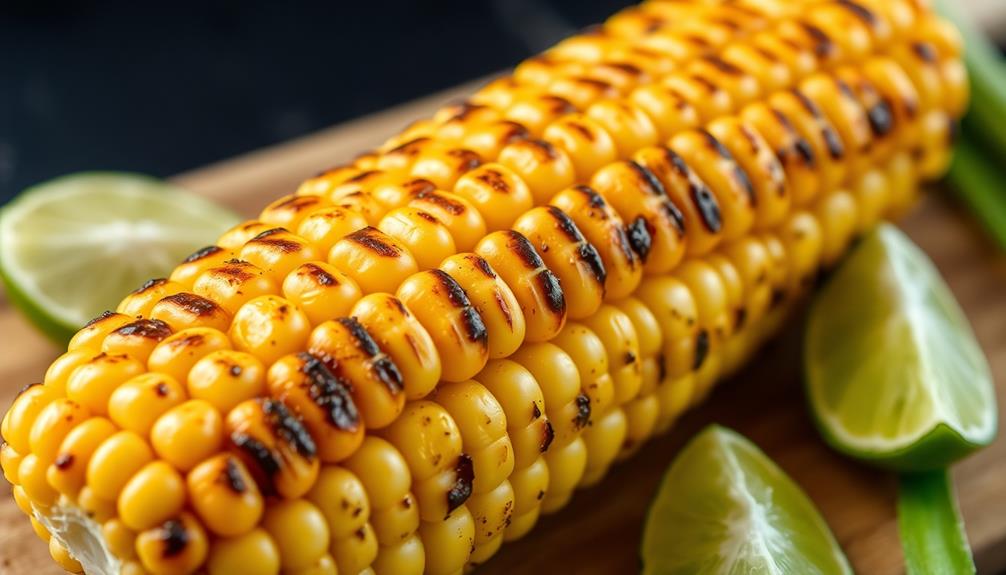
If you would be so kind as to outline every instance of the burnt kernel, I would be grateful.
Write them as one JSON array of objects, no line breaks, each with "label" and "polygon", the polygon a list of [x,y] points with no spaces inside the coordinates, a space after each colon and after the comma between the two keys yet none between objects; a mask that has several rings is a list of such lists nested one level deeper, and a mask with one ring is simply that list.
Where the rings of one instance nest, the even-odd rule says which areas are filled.
[{"label": "burnt kernel", "polygon": [[652,247],[652,234],[650,225],[643,216],[638,216],[626,227],[626,231],[629,243],[641,261],[645,262]]},{"label": "burnt kernel", "polygon": [[388,356],[383,356],[374,360],[371,364],[371,369],[376,376],[385,386],[393,396],[403,391],[403,378],[397,366]]},{"label": "burnt kernel", "polygon": [[475,112],[486,108],[486,106],[473,103],[467,100],[448,106],[454,110],[452,115],[445,122],[463,121],[470,115]]},{"label": "burnt kernel", "polygon": [[694,203],[697,208],[704,227],[711,233],[718,233],[722,228],[722,217],[718,202],[708,187],[703,182],[694,181],[690,183],[690,194]]},{"label": "burnt kernel", "polygon": [[626,365],[630,365],[636,362],[637,358],[635,354],[628,350],[623,357],[623,363]]},{"label": "burnt kernel", "polygon": [[210,256],[214,255],[223,251],[223,248],[214,245],[210,245],[199,249],[185,258],[182,263],[192,263]]},{"label": "burnt kernel", "polygon": [[669,197],[662,197],[659,205],[660,213],[673,225],[679,236],[683,236],[685,231],[685,224],[683,215],[677,206]]},{"label": "burnt kernel", "polygon": [[466,256],[473,264],[477,270],[479,270],[482,274],[491,279],[497,278],[496,274],[488,262],[480,256],[472,254],[473,255]]},{"label": "burnt kernel", "polygon": [[551,311],[558,315],[565,315],[566,306],[565,297],[558,279],[549,269],[543,269],[536,277],[540,287],[544,293],[546,302]]},{"label": "burnt kernel", "polygon": [[382,257],[399,257],[402,251],[396,246],[387,242],[384,238],[384,234],[372,226],[368,227],[358,230],[346,236],[344,239],[351,241],[365,248]]},{"label": "burnt kernel", "polygon": [[737,309],[735,315],[735,330],[739,330],[743,328],[746,322],[747,314],[746,309],[742,307]]},{"label": "burnt kernel", "polygon": [[289,232],[284,228],[280,227],[276,227],[261,232],[253,237],[248,241],[253,241],[263,239],[278,233]]},{"label": "burnt kernel", "polygon": [[835,45],[831,38],[820,28],[812,24],[802,21],[801,26],[808,34],[814,42],[814,52],[819,59],[824,59],[833,56],[835,49]]},{"label": "burnt kernel", "polygon": [[537,403],[538,402],[532,402],[532,421],[537,419],[542,416],[542,412]]},{"label": "burnt kernel", "polygon": [[328,286],[339,285],[340,282],[333,276],[319,266],[313,263],[307,263],[302,266],[303,270],[314,279],[315,283],[322,286]]},{"label": "burnt kernel", "polygon": [[535,140],[527,140],[527,144],[532,146],[540,161],[546,163],[557,160],[560,157],[558,152],[552,144],[544,140]]},{"label": "burnt kernel", "polygon": [[456,480],[447,494],[447,516],[471,497],[474,478],[474,469],[472,459],[466,454],[461,454],[458,458],[455,468]]},{"label": "burnt kernel", "polygon": [[803,164],[811,168],[813,168],[816,164],[816,157],[810,143],[804,138],[800,137],[793,143],[793,149]]},{"label": "burnt kernel", "polygon": [[282,463],[277,456],[262,442],[244,433],[233,433],[231,436],[232,443],[243,453],[248,456],[267,478],[271,478],[278,473],[282,467]]},{"label": "burnt kernel", "polygon": [[481,157],[476,153],[467,149],[452,149],[447,152],[448,156],[458,159],[457,172],[462,173],[469,171],[481,165],[482,163]]},{"label": "burnt kernel", "polygon": [[707,56],[702,58],[718,70],[729,75],[738,75],[742,74],[742,71],[734,65],[727,62],[716,56]]},{"label": "burnt kernel", "polygon": [[555,222],[556,228],[566,236],[566,238],[573,242],[580,242],[585,241],[584,237],[571,218],[567,214],[557,207],[550,205],[545,207],[546,209]]},{"label": "burnt kernel", "polygon": [[182,553],[188,545],[190,540],[189,535],[181,521],[176,519],[172,519],[163,523],[157,531],[157,539],[163,543],[164,548],[162,554],[164,558],[168,558],[176,556]]},{"label": "burnt kernel", "polygon": [[222,476],[225,484],[235,493],[242,494],[248,489],[244,478],[239,469],[235,460],[229,457],[225,461],[225,467]]},{"label": "burnt kernel", "polygon": [[740,184],[747,194],[752,204],[756,204],[756,198],[754,186],[749,176],[745,170],[724,145],[707,130],[702,130],[702,133],[710,147],[716,151],[723,159],[730,162],[733,170],[734,179]]},{"label": "burnt kernel", "polygon": [[135,336],[160,341],[171,335],[172,331],[168,324],[163,321],[155,319],[140,319],[125,325],[113,331],[112,333],[123,336]]},{"label": "burnt kernel", "polygon": [[74,455],[65,453],[60,455],[55,459],[54,464],[58,470],[65,470],[72,466],[74,462]]},{"label": "burnt kernel", "polygon": [[155,279],[150,279],[145,282],[138,288],[130,292],[134,294],[139,294],[152,288],[158,286],[165,284],[168,280],[165,278],[157,278]]},{"label": "burnt kernel", "polygon": [[550,421],[546,421],[544,426],[542,440],[539,447],[540,453],[545,453],[553,442],[555,435],[554,429]]},{"label": "burnt kernel", "polygon": [[168,385],[164,382],[160,382],[153,388],[155,394],[159,397],[167,397],[170,392]]},{"label": "burnt kernel", "polygon": [[867,111],[867,115],[872,132],[879,137],[887,136],[893,129],[894,118],[889,105],[886,101],[880,101]]},{"label": "burnt kernel", "polygon": [[607,272],[599,253],[593,245],[584,240],[579,246],[577,250],[577,254],[581,262],[585,263],[595,281],[603,287],[606,280]]},{"label": "burnt kernel", "polygon": [[837,4],[844,7],[863,22],[872,27],[876,26],[877,22],[877,19],[874,13],[864,6],[852,0],[836,0]]},{"label": "burnt kernel", "polygon": [[916,42],[911,43],[911,48],[914,54],[922,61],[928,63],[932,63],[936,61],[938,56],[933,45],[927,42],[916,41]]},{"label": "burnt kernel", "polygon": [[603,197],[591,187],[581,184],[574,187],[575,190],[586,197],[591,208],[600,209],[605,207],[606,203]]},{"label": "burnt kernel", "polygon": [[289,233],[285,228],[274,228],[262,232],[249,240],[248,244],[259,244],[269,246],[283,253],[293,253],[298,251],[302,248],[301,244],[289,239],[285,239],[281,237],[271,237],[280,233]]},{"label": "burnt kernel", "polygon": [[413,157],[419,154],[423,144],[430,141],[430,137],[418,137],[403,143],[387,152],[386,155],[403,155],[409,157]]},{"label": "burnt kernel", "polygon": [[216,313],[222,309],[213,301],[194,294],[183,292],[162,298],[161,302],[167,302],[176,306],[196,316],[207,316]]},{"label": "burnt kernel", "polygon": [[308,391],[309,395],[314,402],[325,414],[328,420],[334,427],[344,430],[354,430],[359,426],[360,420],[359,413],[350,393],[351,385],[331,372],[321,359],[307,352],[298,353],[298,359],[302,362],[301,371],[309,378],[310,384]]},{"label": "burnt kernel", "polygon": [[83,327],[89,327],[118,314],[111,310],[106,310],[102,312],[102,313],[88,321]]},{"label": "burnt kernel", "polygon": [[301,456],[308,458],[314,458],[317,452],[316,446],[313,439],[301,423],[286,407],[282,402],[274,399],[264,399],[261,404],[270,426],[277,436],[293,447]]},{"label": "burnt kernel", "polygon": [[693,370],[697,370],[700,369],[707,357],[710,350],[710,345],[709,334],[707,330],[703,329],[696,335],[695,356],[693,362]]},{"label": "burnt kernel", "polygon": [[575,131],[585,140],[589,142],[594,142],[595,138],[595,134],[587,127],[580,123],[575,121],[568,121],[564,124],[569,128]]},{"label": "burnt kernel", "polygon": [[456,280],[444,271],[439,269],[434,269],[429,271],[436,278],[440,285],[444,290],[451,305],[458,308],[470,307],[471,303],[466,292]]},{"label": "burnt kernel", "polygon": [[544,262],[531,243],[525,236],[514,230],[506,230],[505,232],[508,236],[508,246],[529,269],[538,269],[544,267]]},{"label": "burnt kernel", "polygon": [[487,345],[489,336],[487,328],[482,317],[476,309],[472,306],[467,306],[461,313],[461,320],[465,330],[465,334],[470,341],[481,344],[483,346]]},{"label": "burnt kernel", "polygon": [[355,341],[355,346],[369,357],[377,356],[381,351],[378,346],[364,326],[354,317],[342,317],[334,320],[341,325],[348,331]]},{"label": "burnt kernel", "polygon": [[645,184],[644,191],[653,196],[666,196],[666,191],[662,183],[651,170],[635,161],[631,160],[627,163]]},{"label": "burnt kernel", "polygon": [[577,409],[577,413],[573,422],[576,428],[580,429],[586,426],[590,422],[591,414],[591,406],[590,398],[584,393],[582,392],[576,396],[575,401]]},{"label": "burnt kernel", "polygon": [[550,112],[554,115],[568,115],[576,112],[577,108],[568,100],[560,96],[552,95],[546,95],[539,98],[543,102],[550,104]]},{"label": "burnt kernel", "polygon": [[463,214],[465,210],[465,206],[459,202],[445,196],[436,192],[435,188],[428,191],[422,191],[414,195],[416,198],[435,205],[450,214],[455,216]]},{"label": "burnt kernel", "polygon": [[497,170],[493,169],[483,169],[475,178],[479,181],[487,185],[495,192],[505,194],[511,193],[511,189],[503,174]]}]

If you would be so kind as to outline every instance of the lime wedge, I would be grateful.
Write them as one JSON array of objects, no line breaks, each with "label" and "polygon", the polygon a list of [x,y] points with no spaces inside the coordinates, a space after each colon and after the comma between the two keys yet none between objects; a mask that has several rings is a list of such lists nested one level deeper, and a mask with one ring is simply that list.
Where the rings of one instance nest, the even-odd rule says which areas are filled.
[{"label": "lime wedge", "polygon": [[757,447],[735,432],[712,424],[695,437],[676,458],[666,474],[646,521],[642,544],[643,573],[648,575],[701,574],[758,574],[779,575],[792,573],[829,575],[852,573],[848,563],[827,526],[809,499],[797,485]]},{"label": "lime wedge", "polygon": [[805,369],[810,405],[825,438],[839,451],[899,470],[916,471],[942,468],[994,439],[997,423],[996,401],[988,364],[963,313],[949,289],[924,253],[892,225],[882,225],[863,240],[821,291],[811,310],[805,341]]},{"label": "lime wedge", "polygon": [[225,230],[238,222],[237,215],[205,199],[188,193],[156,179],[134,174],[95,172],[65,176],[27,189],[0,212],[0,272],[11,301],[48,335],[63,343],[81,326],[104,310],[114,308],[121,297],[150,278],[167,275],[178,262],[194,250],[211,243]]}]

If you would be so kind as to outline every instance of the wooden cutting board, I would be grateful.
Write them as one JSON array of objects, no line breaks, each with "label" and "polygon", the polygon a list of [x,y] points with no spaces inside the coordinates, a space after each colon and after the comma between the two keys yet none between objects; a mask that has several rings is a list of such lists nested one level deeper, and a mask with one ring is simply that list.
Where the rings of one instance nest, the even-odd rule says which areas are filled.
[{"label": "wooden cutting board", "polygon": [[[566,510],[545,519],[523,540],[506,546],[480,573],[629,573],[638,567],[637,551],[645,509],[667,465],[684,441],[712,421],[737,429],[760,446],[801,485],[820,508],[858,572],[879,575],[900,573],[903,569],[894,515],[895,483],[892,475],[851,463],[830,451],[819,439],[807,415],[799,375],[799,325],[795,325],[740,375],[718,387],[704,406],[684,417],[668,435],[654,440],[629,461],[616,467],[600,485],[578,494]],[[468,85],[317,134],[180,176],[176,180],[193,190],[226,203],[250,216],[270,199],[293,190],[298,182],[324,168],[348,159],[441,104],[472,89]],[[1006,258],[981,235],[974,221],[941,198],[928,198],[903,224],[904,229],[933,257],[965,309],[990,360],[1006,405]],[[1006,443],[1000,441],[956,467],[955,476],[969,536],[982,572],[993,572],[1006,568]],[[6,407],[21,386],[40,380],[48,364],[60,351],[36,333],[0,298],[0,406]],[[49,559],[46,546],[34,536],[28,522],[13,504],[7,483],[0,480],[0,575],[43,575],[60,572]]]}]

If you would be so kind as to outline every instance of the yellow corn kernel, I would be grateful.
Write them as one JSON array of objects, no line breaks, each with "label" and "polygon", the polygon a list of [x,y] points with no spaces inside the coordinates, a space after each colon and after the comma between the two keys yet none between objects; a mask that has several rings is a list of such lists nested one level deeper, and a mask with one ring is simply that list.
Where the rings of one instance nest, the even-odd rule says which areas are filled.
[{"label": "yellow corn kernel", "polygon": [[[279,293],[280,289],[265,271],[248,262],[236,259],[231,259],[218,266],[207,269],[194,280],[193,291],[196,295],[211,300],[229,314],[235,314],[244,303],[259,296]],[[190,310],[191,315],[204,315],[196,310]]]},{"label": "yellow corn kernel", "polygon": [[[436,250],[438,260],[432,267],[420,264],[420,268],[436,267],[445,258],[459,251],[471,250],[486,232],[486,223],[481,213],[470,201],[461,195],[439,190],[422,191],[408,202],[408,207],[431,216],[447,230],[455,248],[449,251],[440,249]],[[448,245],[446,238],[441,238],[437,231],[437,240],[441,247]],[[429,247],[425,245],[417,245],[413,250],[421,252]],[[428,256],[424,255],[428,259],[433,259]]]},{"label": "yellow corn kernel", "polygon": [[256,298],[245,303],[235,314],[233,322],[228,333],[235,349],[253,354],[265,363],[270,364],[286,354],[295,352],[304,348],[310,331],[310,323],[303,311],[289,301],[277,296],[268,295]]},{"label": "yellow corn kernel", "polygon": [[106,418],[94,417],[82,422],[70,431],[62,441],[57,455],[47,471],[47,479],[50,485],[63,494],[74,497],[85,484],[87,465],[99,445],[118,431],[115,425]]},{"label": "yellow corn kernel", "polygon": [[79,366],[91,359],[95,353],[93,350],[84,348],[68,351],[53,361],[47,370],[43,381],[44,385],[60,396],[65,395],[66,391],[66,384],[71,373]]},{"label": "yellow corn kernel", "polygon": [[666,273],[680,262],[685,250],[683,217],[677,206],[671,202],[660,180],[646,167],[634,161],[620,161],[605,166],[596,173],[591,180],[591,185],[619,214],[628,227],[630,243],[639,255],[646,272],[650,274]]},{"label": "yellow corn kernel", "polygon": [[508,360],[491,360],[476,377],[481,384],[489,391],[503,411],[513,452],[513,466],[517,469],[522,469],[533,463],[551,444],[554,432],[545,414],[544,399],[540,387],[530,372],[516,362]]},{"label": "yellow corn kernel", "polygon": [[435,268],[443,259],[456,252],[455,242],[448,228],[434,216],[422,209],[410,206],[397,208],[386,214],[376,227],[389,236],[397,239],[413,253],[419,270]]},{"label": "yellow corn kernel", "polygon": [[439,356],[450,360],[441,364],[441,378],[446,381],[462,381],[472,377],[485,365],[488,357],[488,332],[481,317],[464,290],[452,276],[439,269],[418,272],[409,277],[399,286],[396,295],[431,336]]},{"label": "yellow corn kernel", "polygon": [[649,116],[657,130],[659,141],[665,141],[675,134],[688,129],[697,128],[700,124],[699,112],[693,105],[678,92],[656,83],[638,87],[630,93],[629,100],[641,109]]},{"label": "yellow corn kernel", "polygon": [[618,407],[595,419],[590,427],[584,430],[582,437],[586,447],[587,459],[585,470],[580,482],[582,486],[594,485],[602,479],[622,447],[627,434],[627,419],[624,411]]},{"label": "yellow corn kernel", "polygon": [[102,523],[102,535],[108,545],[110,551],[118,558],[122,560],[130,560],[136,557],[135,544],[137,533],[125,525],[121,519],[117,518],[113,518]]},{"label": "yellow corn kernel", "polygon": [[215,246],[207,246],[196,251],[187,257],[174,269],[169,277],[170,281],[183,285],[190,290],[196,278],[209,268],[216,267],[224,264],[227,260],[234,259],[235,253],[231,250]]},{"label": "yellow corn kernel", "polygon": [[508,168],[528,185],[534,200],[534,205],[544,204],[556,193],[576,183],[576,175],[573,163],[568,154],[562,149],[542,140],[519,140],[510,143],[500,150],[498,162]]},{"label": "yellow corn kernel", "polygon": [[291,194],[282,197],[274,201],[264,208],[259,217],[261,222],[290,230],[296,230],[298,225],[310,214],[320,209],[331,205],[327,199],[320,195],[304,195]]},{"label": "yellow corn kernel", "polygon": [[58,539],[52,538],[49,541],[49,551],[52,558],[61,568],[70,573],[84,573],[83,568],[79,562],[73,557],[64,545],[60,543]]},{"label": "yellow corn kernel", "polygon": [[114,390],[129,379],[145,372],[145,365],[138,360],[126,355],[101,353],[75,369],[68,379],[66,389],[68,398],[78,403],[84,408],[97,415],[107,414],[109,399]]},{"label": "yellow corn kernel", "polygon": [[772,288],[769,282],[769,275],[770,257],[764,244],[753,237],[748,237],[726,246],[723,253],[732,263],[740,277],[745,297],[744,315],[746,325],[757,324],[766,313],[772,301]]},{"label": "yellow corn kernel", "polygon": [[32,501],[31,500],[24,489],[21,485],[14,485],[11,490],[12,491],[12,495],[16,505],[21,512],[30,517],[33,517]]},{"label": "yellow corn kernel", "polygon": [[195,572],[205,562],[208,552],[208,537],[199,522],[189,513],[182,514],[138,535],[136,543],[137,554],[144,568],[153,575],[187,575]]},{"label": "yellow corn kernel", "polygon": [[472,253],[461,253],[450,257],[443,261],[440,267],[462,287],[481,318],[488,333],[488,358],[506,357],[517,349],[523,341],[526,331],[526,324],[518,301],[512,290],[496,273],[490,264],[484,258]]},{"label": "yellow corn kernel", "polygon": [[123,314],[107,311],[91,320],[72,337],[68,345],[68,350],[89,349],[96,353],[100,350],[101,344],[108,333],[136,319]]},{"label": "yellow corn kernel", "polygon": [[170,376],[180,383],[186,381],[189,371],[201,358],[214,351],[227,349],[231,349],[231,343],[226,334],[219,330],[206,327],[194,327],[179,331],[162,340],[152,351],[147,361],[147,368],[153,372],[159,372]]},{"label": "yellow corn kernel", "polygon": [[557,278],[546,266],[532,244],[519,232],[509,230],[490,233],[476,246],[476,253],[484,259],[512,290],[525,319],[525,339],[530,342],[546,341],[561,330],[566,320],[566,305],[565,298]]},{"label": "yellow corn kernel", "polygon": [[316,483],[305,497],[319,508],[327,520],[333,541],[352,536],[366,525],[370,516],[370,504],[363,483],[350,471],[340,466],[328,465],[321,469]]},{"label": "yellow corn kernel", "polygon": [[268,387],[271,396],[281,401],[296,415],[311,434],[317,449],[318,458],[323,462],[338,462],[350,456],[362,443],[364,436],[364,425],[350,393],[350,385],[333,374],[320,359],[306,352],[285,356],[271,366],[267,375]]},{"label": "yellow corn kernel", "polygon": [[456,509],[446,520],[434,522],[423,522],[418,530],[422,540],[426,555],[425,560],[425,573],[429,575],[450,575],[460,572],[468,560],[474,543],[475,530],[474,521],[468,509],[463,506]]},{"label": "yellow corn kernel", "polygon": [[329,253],[327,261],[357,282],[363,293],[393,292],[404,279],[418,270],[418,265],[413,255],[403,243],[373,227],[367,227],[352,233],[337,242]]},{"label": "yellow corn kernel", "polygon": [[185,480],[172,466],[163,461],[154,461],[139,470],[125,485],[117,500],[118,515],[122,522],[132,530],[141,531],[149,529],[177,515],[181,510],[186,500]]},{"label": "yellow corn kernel", "polygon": [[266,272],[276,284],[280,284],[288,274],[301,264],[320,259],[320,256],[314,245],[282,228],[273,228],[257,235],[246,243],[239,251],[239,258],[249,262]]},{"label": "yellow corn kernel", "polygon": [[550,343],[526,344],[510,358],[530,372],[540,387],[544,400],[544,408],[554,432],[554,444],[565,445],[574,439],[590,420],[591,412],[590,399],[582,393],[578,369],[572,358],[556,345]]},{"label": "yellow corn kernel", "polygon": [[814,216],[808,212],[801,211],[792,215],[780,231],[780,238],[786,247],[790,267],[789,284],[789,289],[792,294],[800,293],[810,288],[816,279],[820,267],[823,236],[820,225]]},{"label": "yellow corn kernel", "polygon": [[368,522],[347,537],[333,538],[331,545],[331,553],[336,563],[338,572],[351,573],[362,573],[372,564],[378,553],[378,543],[375,537],[373,529]]},{"label": "yellow corn kernel", "polygon": [[188,471],[201,461],[220,450],[223,442],[223,420],[219,411],[207,401],[196,399],[191,399],[168,410],[154,422],[150,434],[152,445],[158,456],[182,471]]},{"label": "yellow corn kernel", "polygon": [[389,210],[405,206],[412,199],[417,196],[433,192],[437,189],[433,182],[422,178],[404,179],[395,173],[386,180],[379,181],[369,189],[369,193],[384,207]]},{"label": "yellow corn kernel", "polygon": [[185,291],[186,285],[163,278],[149,280],[122,300],[115,311],[119,313],[135,318],[149,317],[151,310],[156,303],[165,297]]},{"label": "yellow corn kernel", "polygon": [[792,85],[793,77],[789,68],[766,51],[760,50],[750,43],[732,43],[725,46],[719,57],[724,62],[755,78],[764,93],[772,93]]},{"label": "yellow corn kernel", "polygon": [[366,227],[368,223],[363,215],[345,207],[331,207],[313,211],[302,220],[296,229],[298,235],[317,246],[321,253],[326,253],[342,238]]},{"label": "yellow corn kernel", "polygon": [[657,320],[662,332],[664,363],[667,376],[674,378],[697,368],[705,358],[705,351],[698,352],[708,347],[708,333],[700,328],[698,321],[698,311],[696,302],[689,288],[681,281],[672,277],[646,279],[635,296],[647,306]]},{"label": "yellow corn kernel", "polygon": [[822,197],[815,206],[815,214],[821,225],[823,238],[822,255],[822,263],[827,267],[833,267],[847,251],[857,231],[858,215],[858,206],[854,197],[848,191],[840,190]]},{"label": "yellow corn kernel", "polygon": [[151,318],[165,322],[175,330],[179,331],[199,327],[217,330],[223,332],[229,327],[232,315],[212,300],[190,293],[183,292],[166,297],[155,304],[151,311]]},{"label": "yellow corn kernel", "polygon": [[462,453],[462,439],[460,431],[450,414],[442,407],[430,401],[420,400],[408,404],[402,414],[389,427],[382,431],[382,436],[393,445],[404,458],[410,469],[414,485],[432,477],[438,473],[455,465],[457,459]]},{"label": "yellow corn kernel", "polygon": [[270,535],[279,551],[280,562],[283,569],[302,569],[311,565],[326,553],[330,542],[328,525],[323,514],[315,505],[304,499],[292,499],[269,504],[262,521],[262,526]]},{"label": "yellow corn kernel", "polygon": [[586,445],[581,437],[577,437],[566,445],[553,446],[543,455],[548,467],[548,489],[542,501],[541,510],[546,513],[552,513],[564,506],[570,499],[575,488],[579,483],[585,472],[587,460],[587,452]]},{"label": "yellow corn kernel", "polygon": [[409,465],[398,450],[388,441],[372,435],[368,435],[359,449],[347,460],[341,464],[354,474],[364,484],[372,510],[382,510],[400,504],[408,493],[412,484],[412,476]]},{"label": "yellow corn kernel", "polygon": [[565,98],[559,95],[551,94],[542,94],[537,91],[529,91],[518,95],[507,105],[504,114],[504,118],[523,126],[533,135],[539,137],[548,125],[557,119],[576,111],[575,106]]},{"label": "yellow corn kernel", "polygon": [[31,427],[29,441],[31,452],[47,465],[56,459],[61,443],[69,432],[75,427],[90,417],[91,413],[86,406],[70,399],[60,398],[53,401],[41,410]]},{"label": "yellow corn kernel", "polygon": [[237,251],[250,240],[259,234],[274,228],[275,226],[256,220],[252,220],[239,224],[227,231],[219,237],[217,244],[223,248]]},{"label": "yellow corn kernel", "polygon": [[38,384],[34,384],[27,387],[18,394],[0,424],[0,433],[5,441],[11,445],[17,452],[25,455],[31,453],[30,433],[34,423],[42,411],[55,399],[60,396],[55,388]]},{"label": "yellow corn kernel", "polygon": [[265,529],[257,528],[245,534],[229,538],[221,538],[214,540],[210,548],[207,564],[207,568],[210,575],[230,575],[236,573],[240,573],[244,575],[277,575],[280,570],[280,560],[279,551],[275,543]]},{"label": "yellow corn kernel", "polygon": [[514,470],[513,448],[507,433],[507,421],[503,408],[488,389],[476,381],[469,381],[450,383],[439,386],[433,399],[449,413],[460,430],[464,452],[471,458],[474,475],[472,494],[482,494],[496,489]]},{"label": "yellow corn kernel", "polygon": [[626,425],[624,441],[617,456],[619,460],[629,457],[637,451],[655,432],[656,424],[660,414],[660,404],[657,394],[651,393],[632,400],[622,405],[621,409],[625,414]]},{"label": "yellow corn kernel", "polygon": [[503,542],[504,532],[512,517],[514,500],[514,492],[509,482],[504,480],[494,489],[485,493],[473,495],[466,504],[473,517],[475,527],[474,546],[470,560],[474,563],[480,563],[485,561],[495,553]]},{"label": "yellow corn kernel", "polygon": [[[564,328],[551,342],[565,352],[573,361],[579,372],[579,379],[582,392],[590,399],[590,411],[593,416],[600,416],[614,406],[614,385],[608,370],[607,353],[601,340],[591,331],[580,323],[569,322]],[[592,424],[592,417],[587,424]]]},{"label": "yellow corn kernel", "polygon": [[252,476],[243,463],[230,454],[219,454],[200,463],[189,472],[186,478],[189,504],[209,531],[223,537],[234,537],[250,532],[258,523],[263,514],[264,500]]},{"label": "yellow corn kernel", "polygon": [[173,333],[168,324],[158,319],[139,319],[123,326],[108,334],[102,344],[102,352],[115,355],[127,355],[145,364],[154,347]]},{"label": "yellow corn kernel", "polygon": [[582,114],[570,114],[559,119],[549,125],[544,132],[543,139],[564,150],[570,156],[578,181],[585,181],[601,168],[617,159],[617,149],[611,135],[597,122]]},{"label": "yellow corn kernel", "polygon": [[471,151],[461,148],[447,148],[439,149],[438,145],[417,157],[409,172],[412,176],[429,180],[440,189],[451,189],[461,176],[462,178],[466,173],[478,168],[482,162],[478,155]]},{"label": "yellow corn kernel", "polygon": [[422,575],[425,570],[425,550],[421,538],[414,534],[401,542],[392,546],[382,546],[379,550],[378,554],[371,566],[375,573],[379,575],[391,574],[400,575]]},{"label": "yellow corn kernel", "polygon": [[49,507],[55,502],[59,494],[48,482],[46,477],[48,464],[34,453],[30,453],[21,460],[18,469],[20,484],[32,504],[43,507]]},{"label": "yellow corn kernel", "polygon": [[596,313],[580,322],[600,339],[606,354],[608,369],[614,389],[614,405],[621,405],[636,397],[642,384],[641,359],[640,343],[634,326],[629,316],[612,305],[603,305]]},{"label": "yellow corn kernel", "polygon": [[266,495],[276,494],[284,498],[293,500],[304,495],[315,482],[319,469],[314,441],[298,419],[294,417],[282,403],[276,400],[257,398],[240,403],[229,412],[226,418],[226,430],[231,444]]},{"label": "yellow corn kernel", "polygon": [[400,501],[389,507],[381,509],[373,509],[370,518],[370,524],[380,545],[385,546],[396,546],[414,535],[420,524],[420,517],[416,498],[411,492],[406,494]]},{"label": "yellow corn kernel", "polygon": [[454,193],[470,202],[482,216],[488,231],[493,231],[509,228],[518,216],[532,207],[534,200],[529,187],[518,174],[503,164],[492,163],[483,165],[460,177],[453,189]]},{"label": "yellow corn kernel", "polygon": [[41,540],[45,542],[49,542],[52,538],[52,537],[47,528],[39,521],[32,515],[29,519],[32,528],[37,537]]},{"label": "yellow corn kernel", "polygon": [[0,447],[0,467],[3,471],[4,476],[11,485],[16,485],[20,483],[18,477],[18,468],[24,455],[19,453],[9,443],[3,443]]},{"label": "yellow corn kernel", "polygon": [[284,297],[302,310],[312,324],[316,325],[328,320],[348,314],[351,307],[362,295],[360,288],[352,279],[334,267],[324,262],[309,262],[300,266],[287,275],[282,285]]},{"label": "yellow corn kernel", "polygon": [[605,295],[606,269],[595,247],[587,241],[572,219],[560,209],[554,206],[544,206],[532,209],[521,216],[514,222],[513,229],[522,234],[536,247],[544,262],[558,278],[564,293],[569,317],[576,319],[592,315],[600,305]]},{"label": "yellow corn kernel", "polygon": [[354,402],[367,428],[375,429],[387,426],[401,413],[405,400],[401,374],[387,355],[381,350],[365,328],[355,318],[349,317],[323,323],[314,329],[307,343],[310,353],[326,362],[334,374],[349,384]]},{"label": "yellow corn kernel", "polygon": [[621,217],[601,195],[587,186],[574,186],[560,192],[549,200],[550,205],[559,208],[573,221],[585,239],[596,251],[602,260],[604,272],[604,297],[610,300],[622,298],[634,291],[642,276],[642,263],[637,252],[633,248]]},{"label": "yellow corn kernel", "polygon": [[206,400],[222,413],[226,413],[243,401],[264,395],[266,390],[265,375],[265,368],[260,360],[253,355],[244,352],[229,350],[220,350],[209,353],[198,361],[189,372],[187,380],[187,391],[192,398]]},{"label": "yellow corn kernel", "polygon": [[[326,553],[313,563],[305,568],[297,569],[287,569],[283,571],[284,575],[337,575],[338,569],[334,559],[331,554]],[[360,575],[369,575],[365,572],[361,572]]]},{"label": "yellow corn kernel", "polygon": [[99,497],[91,487],[85,486],[80,492],[77,498],[77,506],[90,518],[98,522],[105,522],[115,517],[117,511],[116,507],[117,503],[115,497],[109,498]]},{"label": "yellow corn kernel", "polygon": [[723,279],[712,264],[707,260],[691,260],[686,262],[675,272],[675,276],[681,280],[688,288],[695,300],[698,324],[709,332],[710,337],[717,342],[721,342],[732,333],[735,318],[731,314],[727,289]]},{"label": "yellow corn kernel", "polygon": [[[544,457],[539,456],[528,466],[515,470],[508,480],[511,486],[514,496],[512,520],[534,513],[535,521],[543,500],[548,492],[550,483],[549,466]],[[508,541],[520,536],[507,527],[505,535]],[[519,527],[513,531],[520,531]]]},{"label": "yellow corn kernel", "polygon": [[397,298],[389,294],[378,293],[365,296],[358,300],[347,315],[355,318],[374,338],[380,349],[388,355],[401,373],[404,392],[407,399],[420,399],[430,393],[436,386],[441,374],[441,360],[431,336],[406,306]]},{"label": "yellow corn kernel", "polygon": [[114,390],[108,402],[109,417],[121,428],[133,431],[142,436],[146,436],[157,419],[170,409],[182,403],[186,398],[185,390],[173,377],[159,373],[145,373],[130,379]]},{"label": "yellow corn kernel", "polygon": [[612,137],[615,142],[620,157],[626,157],[644,147],[656,144],[658,140],[658,132],[653,122],[641,107],[629,101],[605,100],[592,104],[585,112],[587,116],[602,126]]}]

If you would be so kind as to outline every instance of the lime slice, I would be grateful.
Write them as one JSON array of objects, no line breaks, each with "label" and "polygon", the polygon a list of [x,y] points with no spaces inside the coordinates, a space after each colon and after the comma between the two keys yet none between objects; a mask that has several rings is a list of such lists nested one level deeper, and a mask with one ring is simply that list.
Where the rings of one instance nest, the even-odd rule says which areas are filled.
[{"label": "lime slice", "polygon": [[695,437],[677,457],[666,474],[646,521],[642,549],[644,574],[754,574],[779,575],[792,573],[829,575],[852,573],[848,563],[827,526],[807,496],[789,477],[752,443],[733,431],[712,424]]},{"label": "lime slice", "polygon": [[178,262],[194,250],[211,243],[225,230],[238,222],[237,215],[209,201],[152,178],[134,174],[93,172],[65,176],[27,189],[0,212],[0,272],[11,301],[53,339],[64,342],[82,325],[106,309],[113,309],[121,297],[150,278],[167,275]]},{"label": "lime slice", "polygon": [[806,376],[810,406],[826,439],[839,451],[904,471],[939,469],[993,440],[997,427],[996,402],[988,364],[964,315],[944,281],[926,255],[895,227],[885,224],[866,237],[821,291],[811,311],[805,342]]}]

